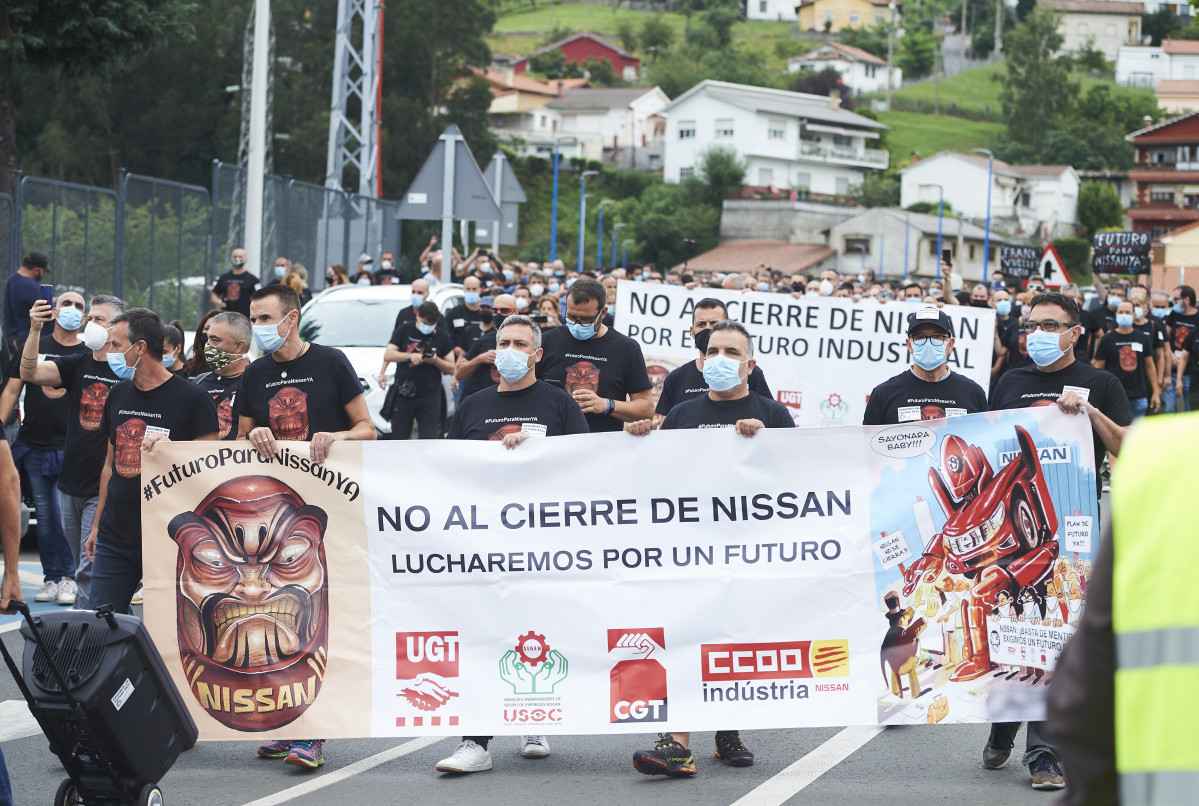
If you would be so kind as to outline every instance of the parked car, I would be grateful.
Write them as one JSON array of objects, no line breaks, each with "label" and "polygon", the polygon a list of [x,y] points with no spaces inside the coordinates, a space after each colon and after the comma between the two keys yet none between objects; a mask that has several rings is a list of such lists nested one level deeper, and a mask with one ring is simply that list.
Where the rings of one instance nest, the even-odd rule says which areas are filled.
[{"label": "parked car", "polygon": [[[379,414],[386,392],[377,381],[386,346],[393,331],[395,320],[400,311],[411,304],[411,285],[361,286],[351,284],[327,288],[303,307],[299,332],[303,339],[341,350],[349,359],[357,374],[375,427],[381,436],[391,435],[391,425]],[[464,301],[461,284],[440,284],[431,289],[430,298],[443,313]],[[447,375],[443,377],[447,418],[455,412],[451,389],[452,377]],[[387,379],[389,387],[394,380],[394,363],[388,367]]]}]

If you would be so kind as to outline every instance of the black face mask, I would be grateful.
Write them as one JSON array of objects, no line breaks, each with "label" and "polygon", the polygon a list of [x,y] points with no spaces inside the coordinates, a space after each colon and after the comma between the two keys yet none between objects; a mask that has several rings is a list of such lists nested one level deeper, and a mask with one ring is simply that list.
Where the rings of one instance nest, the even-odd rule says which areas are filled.
[{"label": "black face mask", "polygon": [[710,328],[705,328],[694,336],[694,340],[697,348],[701,354],[706,354],[712,332]]},{"label": "black face mask", "polygon": [[502,325],[507,315],[493,315],[493,321],[494,327],[498,330]]},{"label": "black face mask", "polygon": [[482,324],[487,325],[491,325],[493,321],[493,315],[491,311],[484,311],[481,316],[480,320]]},{"label": "black face mask", "polygon": [[970,305],[977,308],[986,308],[990,307],[986,301],[978,300],[971,300]]},{"label": "black face mask", "polygon": [[804,284],[800,283],[792,283],[790,286],[793,291],[799,293],[804,293],[805,289]]}]

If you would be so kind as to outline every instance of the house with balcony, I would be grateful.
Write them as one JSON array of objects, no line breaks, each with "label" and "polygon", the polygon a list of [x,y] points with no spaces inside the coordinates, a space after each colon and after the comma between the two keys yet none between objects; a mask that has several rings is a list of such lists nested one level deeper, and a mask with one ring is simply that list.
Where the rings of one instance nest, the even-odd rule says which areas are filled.
[{"label": "house with balcony", "polygon": [[886,90],[887,76],[890,71],[892,90],[902,86],[902,69],[893,66],[889,71],[885,61],[864,50],[837,42],[830,42],[804,55],[789,59],[787,65],[788,72],[798,73],[803,70],[818,72],[831,68],[837,71],[845,84],[857,94]]},{"label": "house with balcony", "polygon": [[[990,172],[990,211],[993,229],[1016,235],[1036,236],[1046,240],[1075,234],[1077,226],[1077,201],[1082,179],[1071,166],[1013,165],[996,159]],[[984,155],[942,151],[935,155],[907,166],[899,171],[901,179],[901,207],[906,207],[919,202],[937,203],[943,191],[945,201],[955,213],[969,219],[983,221],[987,216],[988,159]]]},{"label": "house with balcony", "polygon": [[709,80],[703,81],[660,110],[666,118],[664,179],[668,182],[683,182],[700,171],[704,152],[717,145],[731,148],[748,163],[744,184],[795,191],[800,199],[813,195],[845,198],[867,173],[888,168],[889,152],[871,146],[888,126],[841,108],[839,94],[829,97]]},{"label": "house with balcony", "polygon": [[[499,64],[485,71],[475,71],[490,84],[493,98],[488,110],[488,120],[493,133],[521,157],[536,156],[545,158],[551,156],[555,138],[559,136],[562,120],[557,111],[547,108],[549,103],[576,89],[592,87],[591,83],[583,78],[546,80],[516,73],[510,65]],[[560,151],[566,157],[582,157],[583,145],[570,138],[564,138]]]},{"label": "house with balcony", "polygon": [[1134,231],[1149,232],[1155,241],[1167,233],[1199,219],[1199,112],[1191,112],[1141,129],[1125,136],[1135,149],[1134,164],[1128,176],[1135,186],[1134,205],[1127,213]]},{"label": "house with balcony", "polygon": [[1163,81],[1199,81],[1199,41],[1165,39],[1160,46],[1130,45],[1119,48],[1116,64],[1116,82],[1123,86],[1136,87],[1158,89]]},{"label": "house with balcony", "polygon": [[657,86],[649,88],[582,88],[570,90],[561,97],[551,100],[546,106],[547,110],[557,115],[560,121],[558,132],[559,136],[575,135],[582,145],[582,156],[589,160],[602,160],[608,167],[624,170],[662,170],[663,162],[665,119],[659,113],[669,102],[668,96]]},{"label": "house with balcony", "polygon": [[1141,44],[1141,22],[1145,9],[1144,2],[1127,2],[1123,0],[1040,0],[1039,5],[1059,12],[1062,16],[1058,31],[1064,38],[1062,53],[1076,53],[1089,44],[1101,52],[1108,61],[1117,61],[1121,46]]}]

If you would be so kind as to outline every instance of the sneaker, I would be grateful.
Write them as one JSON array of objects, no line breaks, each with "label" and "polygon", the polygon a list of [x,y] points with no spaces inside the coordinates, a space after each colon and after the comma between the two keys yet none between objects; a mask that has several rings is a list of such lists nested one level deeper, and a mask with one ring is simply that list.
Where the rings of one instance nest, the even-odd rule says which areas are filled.
[{"label": "sneaker", "polygon": [[633,757],[633,765],[636,770],[647,775],[665,775],[671,777],[683,777],[694,776],[697,772],[693,756],[690,751],[674,740],[671,734],[659,734],[659,740],[652,750],[636,752]]},{"label": "sneaker", "polygon": [[527,758],[544,758],[550,756],[550,751],[546,737],[541,735],[527,735],[523,737],[521,753],[522,757]]},{"label": "sneaker", "polygon": [[143,605],[143,584],[140,582],[130,601],[130,605]]},{"label": "sneaker", "polygon": [[442,772],[465,773],[488,771],[492,769],[492,760],[490,752],[476,743],[472,740],[464,740],[457,747],[452,756],[437,762],[436,770]]},{"label": "sneaker", "polygon": [[737,767],[746,767],[754,764],[754,754],[746,748],[739,735],[739,731],[717,731],[715,738],[715,757],[727,765]]},{"label": "sneaker", "polygon": [[69,606],[75,604],[77,586],[75,580],[67,578],[60,581],[59,591],[56,598],[57,605]]},{"label": "sneaker", "polygon": [[315,769],[324,763],[323,750],[323,742],[319,740],[304,740],[291,742],[291,751],[284,760],[285,764],[311,769]]},{"label": "sneaker", "polygon": [[1005,747],[995,746],[989,738],[983,749],[983,767],[988,770],[997,770],[1001,768],[1006,764],[1010,757],[1012,750],[1011,746]]},{"label": "sneaker", "polygon": [[268,759],[283,759],[287,757],[291,750],[292,746],[292,741],[270,741],[259,747],[257,751],[257,756]]},{"label": "sneaker", "polygon": [[34,598],[35,602],[50,602],[55,601],[59,593],[60,585],[59,581],[47,581],[37,592]]},{"label": "sneaker", "polygon": [[1055,790],[1064,788],[1065,784],[1061,769],[1054,757],[1046,753],[1035,758],[1029,766],[1030,773],[1032,778],[1032,788],[1039,790]]}]

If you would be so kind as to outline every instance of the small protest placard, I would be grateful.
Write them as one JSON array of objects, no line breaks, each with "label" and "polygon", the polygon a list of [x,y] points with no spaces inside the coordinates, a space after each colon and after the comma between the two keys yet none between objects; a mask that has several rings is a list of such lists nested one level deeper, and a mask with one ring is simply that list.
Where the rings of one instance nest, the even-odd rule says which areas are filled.
[{"label": "small protest placard", "polygon": [[1002,272],[1005,276],[1019,278],[1027,278],[1039,275],[1039,266],[1043,250],[1037,247],[1021,246],[1004,246],[1000,247],[1000,262]]},{"label": "small protest placard", "polygon": [[1096,232],[1093,238],[1092,264],[1095,271],[1107,271],[1121,273],[1148,273],[1151,265],[1151,238],[1148,232]]}]

